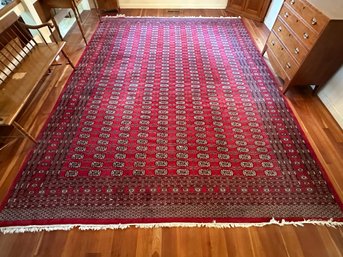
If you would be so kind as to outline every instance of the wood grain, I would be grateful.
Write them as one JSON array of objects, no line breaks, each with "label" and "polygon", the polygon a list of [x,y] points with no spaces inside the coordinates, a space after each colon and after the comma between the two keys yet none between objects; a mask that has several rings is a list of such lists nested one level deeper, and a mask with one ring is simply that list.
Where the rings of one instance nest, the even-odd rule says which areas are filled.
[{"label": "wood grain", "polygon": [[228,0],[227,6],[226,9],[227,11],[256,21],[263,22],[271,2],[270,0]]},{"label": "wood grain", "polygon": [[116,10],[118,13],[119,9],[119,6],[117,0],[96,0],[98,8],[101,11],[107,11]]},{"label": "wood grain", "polygon": [[[123,230],[81,231],[74,229],[67,232],[63,231],[4,235],[0,235],[0,257],[20,256],[31,257],[75,257],[79,256],[88,257],[131,256],[174,257],[192,256],[199,257],[211,256],[238,257],[339,257],[343,257],[343,228],[332,228],[309,225],[302,227],[286,226],[282,227],[274,226],[269,226],[261,228],[242,228],[220,229],[198,228],[169,228],[143,229],[131,228]],[[287,99],[297,117],[301,117],[300,123],[338,193],[342,199],[343,193],[343,132],[317,97],[312,95],[311,90],[304,88],[294,88],[287,93]],[[21,122],[30,127],[35,136],[41,129],[62,90],[64,84],[70,74],[71,69],[65,70],[61,67],[56,67],[51,76],[47,77],[45,83],[54,80],[53,75],[58,73],[59,79],[49,94],[38,102],[38,111],[36,105],[29,107],[33,115],[23,115]],[[0,153],[0,195],[2,198],[11,184],[31,146],[29,140],[19,140],[13,146]],[[167,16],[222,16],[226,14],[223,10],[181,10],[177,12],[168,12],[168,10],[122,10],[121,12],[130,16],[144,15]],[[75,27],[67,37],[66,51],[74,63],[78,60],[84,48],[79,30]],[[262,49],[268,35],[268,31],[264,25],[248,20],[243,20],[259,48]],[[86,36],[89,40],[97,24],[97,17],[96,12],[84,12],[83,17]]]},{"label": "wood grain", "polygon": [[[272,39],[275,43],[275,47],[269,40],[265,48],[271,57],[273,66],[278,75],[284,80],[283,87],[283,92],[286,93],[290,87],[294,87],[316,85],[314,92],[317,92],[320,87],[324,86],[327,82],[341,66],[343,62],[343,42],[342,38],[343,32],[343,7],[340,0],[332,0],[327,6],[323,6],[318,10],[309,3],[312,1],[300,0],[295,1],[289,0],[284,2],[277,19],[273,26],[271,36],[276,36]],[[340,17],[328,15],[328,10],[332,9],[334,5],[341,14]]]}]

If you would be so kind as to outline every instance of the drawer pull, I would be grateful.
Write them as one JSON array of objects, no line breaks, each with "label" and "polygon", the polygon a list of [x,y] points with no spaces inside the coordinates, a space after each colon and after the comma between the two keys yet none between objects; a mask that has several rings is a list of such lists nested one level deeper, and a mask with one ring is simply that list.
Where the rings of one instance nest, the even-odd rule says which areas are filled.
[{"label": "drawer pull", "polygon": [[275,41],[273,39],[271,42],[272,46],[275,46]]},{"label": "drawer pull", "polygon": [[295,3],[295,0],[291,0],[290,3],[292,5],[296,4]]},{"label": "drawer pull", "polygon": [[316,25],[317,23],[317,19],[316,18],[312,18],[311,23],[312,25]]},{"label": "drawer pull", "polygon": [[286,68],[289,69],[291,68],[291,65],[288,61],[286,64]]},{"label": "drawer pull", "polygon": [[298,47],[296,47],[294,51],[295,54],[299,54],[300,51]]},{"label": "drawer pull", "polygon": [[289,13],[287,11],[284,15],[285,18],[289,17]]},{"label": "drawer pull", "polygon": [[282,31],[282,27],[280,25],[278,28],[279,33],[280,32]]},{"label": "drawer pull", "polygon": [[310,36],[306,33],[304,33],[303,36],[304,39],[308,39],[309,37]]}]

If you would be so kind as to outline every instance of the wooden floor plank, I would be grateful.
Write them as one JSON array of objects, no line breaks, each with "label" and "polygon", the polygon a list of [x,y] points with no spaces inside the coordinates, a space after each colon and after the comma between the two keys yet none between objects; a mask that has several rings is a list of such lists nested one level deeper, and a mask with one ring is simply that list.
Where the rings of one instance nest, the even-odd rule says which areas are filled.
[{"label": "wooden floor plank", "polygon": [[[24,233],[20,234],[8,235],[7,242],[7,244],[2,247],[0,252],[0,256],[12,256],[21,257],[34,256],[37,246],[39,245],[42,234],[43,233]],[[0,241],[2,241],[1,238]]]},{"label": "wooden floor plank", "polygon": [[286,226],[279,228],[281,234],[282,240],[287,250],[287,252],[290,257],[294,256],[299,257],[305,257],[304,252],[303,254],[301,243],[298,239],[297,237],[296,230],[297,228],[293,226]]},{"label": "wooden floor plank", "polygon": [[[323,241],[325,246],[326,246],[327,256],[342,256],[342,252],[341,251],[340,246],[342,243],[343,242],[339,242],[339,246],[337,243],[331,235],[328,227],[321,227],[317,226],[316,229],[321,237],[322,241]],[[341,241],[343,241],[342,239]]]},{"label": "wooden floor plank", "polygon": [[323,231],[318,231],[315,225],[311,225],[304,227],[300,227],[295,230],[296,234],[301,246],[303,252],[305,256],[319,257],[326,256],[339,256],[341,255],[336,253],[335,248],[333,248],[331,244],[327,245],[325,243],[322,238],[320,234]]},{"label": "wooden floor plank", "polygon": [[[68,232],[54,231],[52,232],[45,232],[39,233],[43,235],[43,236],[40,244],[36,251],[35,256],[40,257],[49,257],[62,256],[62,254],[65,248],[66,242],[68,238]],[[50,250],[52,245],[54,246],[54,251]]]},{"label": "wooden floor plank", "polygon": [[[209,229],[210,244],[209,248],[210,254],[207,256],[214,256],[229,257],[229,255],[227,247],[225,235],[225,231],[222,229]],[[205,250],[206,249],[202,250],[205,251]]]},{"label": "wooden floor plank", "polygon": [[183,257],[202,257],[206,255],[206,254],[207,253],[203,254],[203,250],[205,246],[209,246],[209,241],[205,238],[209,238],[204,235],[209,232],[207,229],[196,228],[192,229],[180,228],[177,231],[178,243],[176,247],[178,248],[178,256]]},{"label": "wooden floor plank", "polygon": [[114,237],[114,239],[112,243],[112,256],[119,256],[117,257],[126,256],[136,256],[138,232],[139,230],[135,228],[130,228],[123,230],[119,230],[113,231]]},{"label": "wooden floor plank", "polygon": [[170,257],[179,256],[178,252],[178,248],[175,246],[179,245],[179,239],[177,236],[177,229],[175,228],[164,228],[162,231],[162,249],[161,256],[166,257]]},{"label": "wooden floor plank", "polygon": [[271,257],[275,256],[282,257],[289,257],[289,255],[282,239],[280,231],[280,227],[271,225],[273,226],[268,226],[264,228],[251,228],[250,231],[251,244],[252,244],[254,251],[256,257]]},{"label": "wooden floor plank", "polygon": [[[86,256],[91,257],[118,256],[172,256],[207,256],[248,257],[261,256],[319,257],[342,257],[343,249],[343,228],[336,229],[307,225],[303,227],[286,226],[281,227],[213,229],[205,228],[173,228],[143,229],[131,228],[123,230],[91,231],[81,231],[74,229],[68,232],[62,231],[18,234],[10,235],[0,235],[0,257],[22,256],[57,257],[67,257]],[[301,118],[300,123],[338,193],[343,199],[343,132],[317,97],[312,95],[310,89],[304,88],[293,88],[287,94],[287,98],[297,117]],[[32,146],[28,140],[18,140],[13,146],[0,153],[0,199],[4,197],[17,174],[29,150]],[[59,80],[45,100],[41,100],[42,108],[32,107],[32,112],[36,114],[20,120],[33,131],[39,132],[43,126],[60,94],[71,72],[71,69],[62,70],[60,66],[50,76],[52,81],[54,76],[59,76]],[[129,9],[121,12],[129,16],[226,16],[225,11],[219,10],[156,10]],[[85,48],[79,28],[75,26],[67,36],[66,50],[74,63],[78,61]],[[268,34],[267,28],[263,24],[244,19],[247,28],[255,41],[258,48],[262,48]],[[83,12],[85,35],[89,40],[98,23],[97,15],[93,12]]]},{"label": "wooden floor plank", "polygon": [[342,228],[338,229],[334,228],[327,228],[328,232],[329,231],[331,238],[334,242],[341,256],[343,256],[343,230]]},{"label": "wooden floor plank", "polygon": [[162,228],[158,228],[154,229],[142,229],[138,230],[137,241],[136,253],[136,257],[141,257],[148,256],[157,257],[161,256],[162,240],[161,241],[162,235]]},{"label": "wooden floor plank", "polygon": [[252,244],[250,234],[250,229],[240,228],[232,228],[230,229],[226,229],[224,230],[228,256],[233,257],[231,256],[240,257],[248,256],[251,257],[255,257],[255,250],[257,249],[253,249],[253,245]]}]

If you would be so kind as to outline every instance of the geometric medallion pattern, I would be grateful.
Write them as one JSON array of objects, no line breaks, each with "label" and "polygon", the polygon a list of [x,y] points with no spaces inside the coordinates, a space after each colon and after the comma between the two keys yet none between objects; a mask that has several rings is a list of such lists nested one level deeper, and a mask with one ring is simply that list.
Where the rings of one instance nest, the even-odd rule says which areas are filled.
[{"label": "geometric medallion pattern", "polygon": [[271,218],[291,220],[314,219],[330,219],[341,220],[343,216],[340,203],[320,164],[312,151],[291,111],[277,88],[277,83],[251,39],[242,21],[236,18],[108,18],[102,19],[77,68],[70,78],[45,128],[0,211],[0,222],[1,226],[16,225],[91,223],[101,224],[105,223],[164,222],[250,222],[270,220]]}]

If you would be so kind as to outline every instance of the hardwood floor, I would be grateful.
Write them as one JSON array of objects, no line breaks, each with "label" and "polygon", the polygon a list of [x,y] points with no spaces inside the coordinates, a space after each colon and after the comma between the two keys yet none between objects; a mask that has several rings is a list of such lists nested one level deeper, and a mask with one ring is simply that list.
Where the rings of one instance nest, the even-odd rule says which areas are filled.
[{"label": "hardwood floor", "polygon": [[[90,231],[80,231],[76,229],[67,232],[63,231],[32,233],[0,235],[0,257],[5,256],[25,257],[34,256],[46,257],[71,256],[97,257],[114,256],[132,256],[173,257],[192,256],[199,257],[203,256],[240,257],[324,257],[328,256],[333,257],[343,256],[343,228],[333,228],[310,225],[302,227],[287,226],[281,227],[272,225],[261,228],[240,228],[220,229],[198,228],[171,228],[141,229],[133,228],[122,230]],[[343,133],[339,127],[317,97],[312,95],[309,89],[303,88],[291,88],[287,94],[287,99],[299,120],[314,149],[326,170],[339,195],[343,200]],[[71,68],[64,68],[59,66],[54,68],[54,72],[44,82],[50,89],[42,93],[28,110],[21,121],[34,135],[38,134],[62,90],[63,86],[71,72]],[[0,196],[3,197],[16,175],[31,146],[31,142],[27,140],[20,140],[0,153]],[[132,16],[227,16],[223,10],[183,10],[179,12],[169,12],[165,10],[121,10],[124,14]],[[74,27],[67,37],[68,44],[66,49],[75,64],[85,47],[78,28]],[[269,32],[264,25],[247,20],[243,20],[257,44],[261,50]],[[95,13],[83,12],[84,24],[87,39],[91,37],[98,21]]]}]

